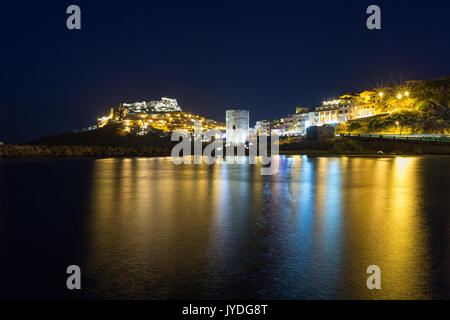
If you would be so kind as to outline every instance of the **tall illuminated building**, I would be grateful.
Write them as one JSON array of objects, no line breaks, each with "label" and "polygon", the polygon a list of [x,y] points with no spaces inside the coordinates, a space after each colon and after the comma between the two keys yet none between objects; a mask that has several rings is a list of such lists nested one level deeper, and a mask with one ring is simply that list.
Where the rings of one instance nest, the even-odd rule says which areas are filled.
[{"label": "tall illuminated building", "polygon": [[244,144],[247,142],[249,134],[249,110],[226,110],[226,136],[227,144],[234,144],[232,145]]}]

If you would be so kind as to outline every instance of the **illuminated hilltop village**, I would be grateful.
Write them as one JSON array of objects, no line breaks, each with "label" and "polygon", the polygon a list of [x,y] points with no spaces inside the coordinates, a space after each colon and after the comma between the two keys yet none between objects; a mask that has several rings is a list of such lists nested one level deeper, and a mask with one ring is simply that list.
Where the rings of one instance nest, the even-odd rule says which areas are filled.
[{"label": "illuminated hilltop village", "polygon": [[171,132],[178,129],[185,129],[192,133],[194,130],[194,121],[199,121],[202,125],[202,130],[212,129],[225,130],[225,124],[214,120],[204,118],[204,117],[183,112],[176,99],[164,97],[161,100],[148,102],[122,103],[116,113],[112,107],[109,116],[105,116],[98,119],[98,127],[101,128],[108,124],[114,123],[122,125],[125,131],[143,135],[153,130],[159,130],[165,132]]}]

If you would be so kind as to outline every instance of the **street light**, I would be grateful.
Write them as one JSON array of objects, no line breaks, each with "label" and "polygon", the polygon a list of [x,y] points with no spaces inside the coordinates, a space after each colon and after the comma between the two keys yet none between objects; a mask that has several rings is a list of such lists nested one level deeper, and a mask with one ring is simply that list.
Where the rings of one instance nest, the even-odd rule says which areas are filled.
[{"label": "street light", "polygon": [[383,97],[383,92],[379,92],[379,94],[377,94],[381,97]]},{"label": "street light", "polygon": [[402,94],[399,93],[397,96],[398,99],[401,99],[402,98]]},{"label": "street light", "polygon": [[407,90],[404,94],[405,96],[409,96],[409,92]]},{"label": "street light", "polygon": [[400,121],[396,121],[395,124],[397,125],[397,129],[399,132],[400,135],[399,122]]}]

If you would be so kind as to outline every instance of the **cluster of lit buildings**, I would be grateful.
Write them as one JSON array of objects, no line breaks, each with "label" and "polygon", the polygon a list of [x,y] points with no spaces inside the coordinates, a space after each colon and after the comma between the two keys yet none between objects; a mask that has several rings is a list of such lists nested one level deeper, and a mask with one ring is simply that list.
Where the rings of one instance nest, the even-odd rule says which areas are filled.
[{"label": "cluster of lit buildings", "polygon": [[121,126],[125,132],[144,135],[152,131],[165,132],[169,133],[178,130],[185,130],[192,134],[200,128],[202,132],[209,129],[213,129],[221,132],[223,138],[227,137],[227,142],[236,145],[248,141],[249,131],[249,110],[226,110],[226,124],[200,116],[183,112],[175,99],[164,97],[161,100],[148,102],[122,103],[116,112],[112,107],[109,116],[104,116],[98,119],[98,125],[89,129],[101,128],[110,124],[117,124]]},{"label": "cluster of lit buildings", "polygon": [[[346,123],[353,120],[362,119],[389,113],[388,111],[376,107],[382,103],[385,98],[385,93],[381,90],[375,91],[364,91],[358,94],[349,94],[343,95],[336,99],[325,101],[311,110],[310,108],[296,107],[296,114],[291,114],[283,118],[271,121],[267,120],[257,121],[255,127],[257,131],[263,129],[282,136],[287,135],[292,136],[305,135],[308,127],[312,126],[335,125],[341,123]],[[396,98],[399,100],[409,96],[409,91],[396,92]]]},{"label": "cluster of lit buildings", "polygon": [[[194,133],[195,124],[200,122],[202,131],[213,129],[221,131],[228,141],[235,144],[248,141],[249,123],[249,110],[234,109],[226,111],[226,124],[197,115],[187,113],[182,110],[175,99],[164,97],[160,100],[147,102],[122,103],[116,111],[112,108],[109,115],[99,118],[97,127],[101,128],[110,123],[120,124],[126,132],[142,135],[152,131],[165,132],[169,133],[179,129]],[[294,136],[305,135],[307,128],[312,126],[335,125],[361,119],[366,119],[396,111],[379,107],[387,104],[388,99],[393,99],[398,102],[410,100],[408,88],[403,87],[393,87],[368,91],[364,91],[358,94],[346,94],[334,99],[326,101],[314,108],[297,107],[296,112],[278,120],[265,120],[257,121],[254,128],[257,133],[264,129],[268,133],[275,133],[281,136]],[[407,86],[417,84],[418,80],[406,82]]]},{"label": "cluster of lit buildings", "polygon": [[194,130],[194,124],[197,120],[201,125],[201,129],[206,130],[210,129],[225,130],[225,124],[214,120],[204,118],[204,117],[183,112],[176,99],[163,97],[161,100],[147,102],[121,103],[116,113],[112,107],[110,114],[102,117],[98,119],[98,127],[100,128],[112,123],[120,124],[126,132],[132,132],[141,135],[147,134],[148,132],[157,130],[161,132],[171,132],[175,130],[186,130],[192,133]]}]

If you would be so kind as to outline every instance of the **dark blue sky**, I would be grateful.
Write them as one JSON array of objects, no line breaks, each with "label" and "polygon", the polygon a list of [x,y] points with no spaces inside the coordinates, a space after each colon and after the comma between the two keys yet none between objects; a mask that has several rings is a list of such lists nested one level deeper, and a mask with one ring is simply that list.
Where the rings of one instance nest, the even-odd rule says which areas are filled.
[{"label": "dark blue sky", "polygon": [[[0,86],[0,141],[21,142],[47,134],[79,129],[95,123],[95,119],[120,103],[158,99],[162,96],[177,98],[182,108],[223,122],[226,108],[235,106],[250,109],[251,123],[257,120],[278,118],[294,112],[296,106],[312,106],[335,96],[409,79],[441,77],[450,74],[450,1],[320,1],[211,1],[64,1],[2,2],[0,14],[0,59],[1,63]],[[82,31],[71,31],[66,28],[66,7],[71,4],[80,5],[82,13]],[[382,13],[382,29],[373,31],[366,29],[366,7],[371,4],[380,5]]]}]

